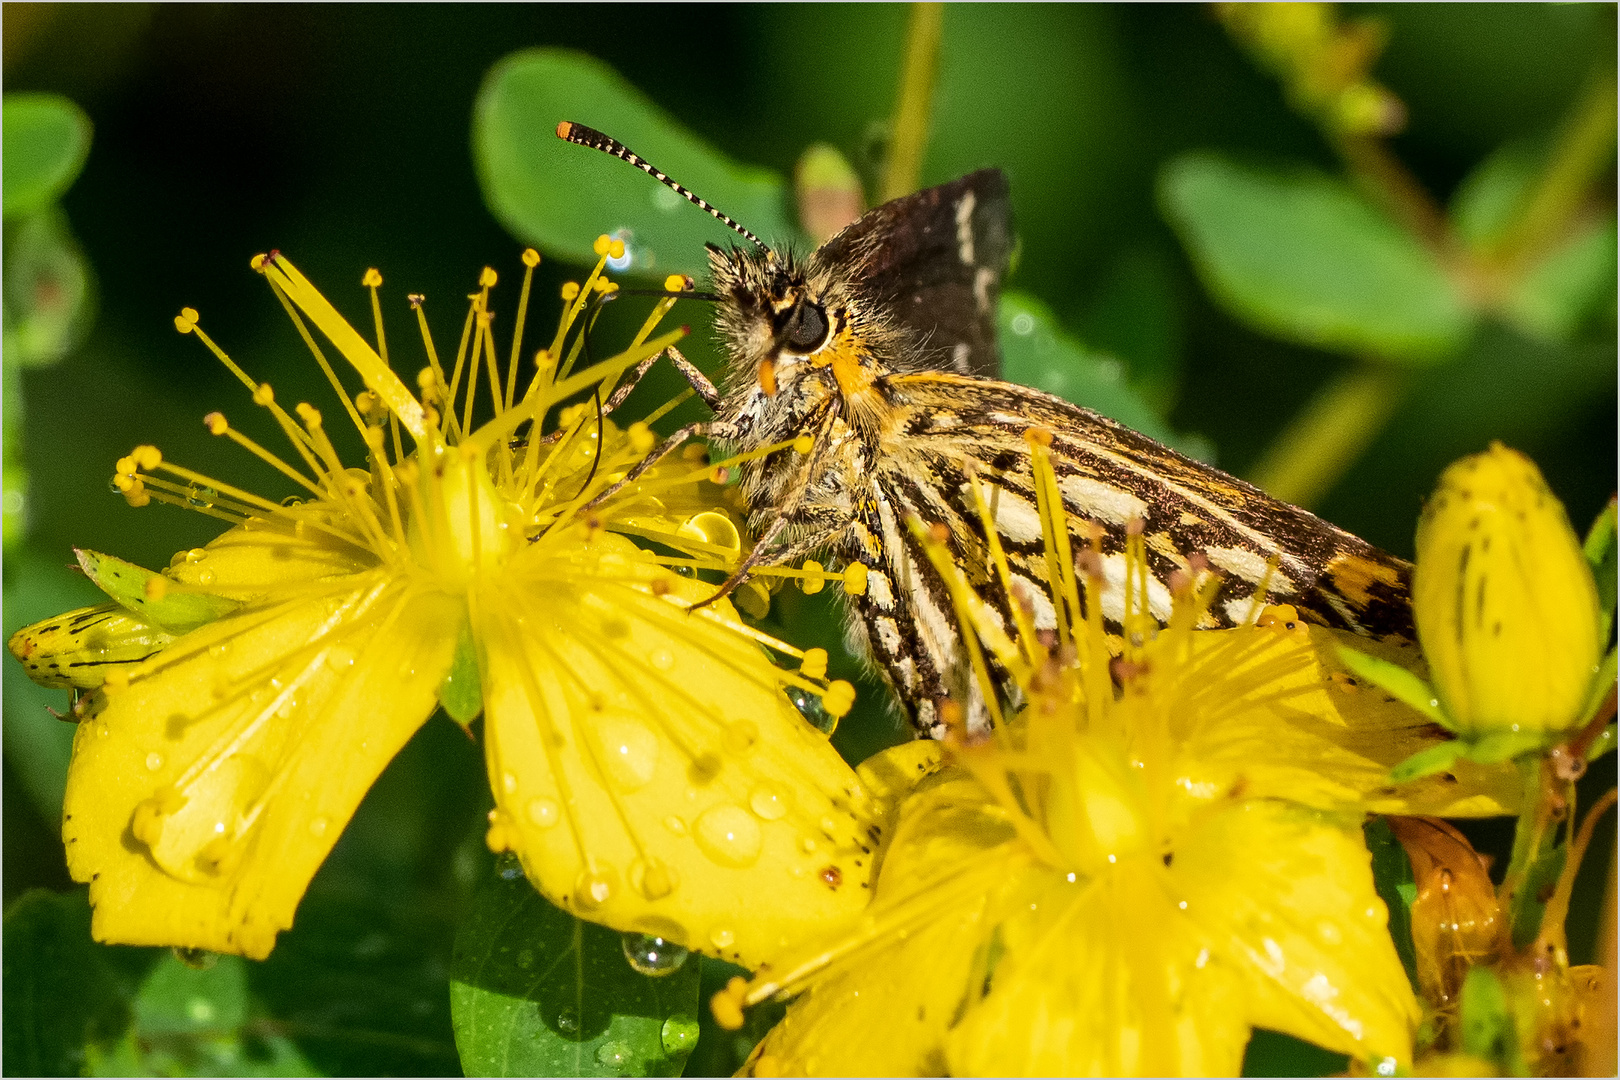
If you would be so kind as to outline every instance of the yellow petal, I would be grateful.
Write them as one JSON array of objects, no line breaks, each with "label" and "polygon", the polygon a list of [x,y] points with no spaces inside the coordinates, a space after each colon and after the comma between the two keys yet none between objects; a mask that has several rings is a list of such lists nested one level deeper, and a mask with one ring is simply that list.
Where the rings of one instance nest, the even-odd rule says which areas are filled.
[{"label": "yellow petal", "polygon": [[271,952],[277,932],[290,926],[304,889],[377,775],[432,711],[456,636],[444,630],[463,617],[460,603],[442,594],[418,592],[373,573],[285,602],[251,606],[185,636],[133,673],[127,685],[109,685],[106,711],[79,725],[66,793],[63,830],[71,875],[90,884],[94,936],[111,943],[176,945],[261,958]]},{"label": "yellow petal", "polygon": [[1387,929],[1387,910],[1376,893],[1358,818],[1340,818],[1269,801],[1252,801],[1209,815],[1178,841],[1171,870],[1188,906],[1184,915],[1212,939],[1212,953],[1240,967],[1249,1021],[1373,1063],[1388,1057],[1410,1063],[1412,1033],[1421,1015]]},{"label": "yellow petal", "polygon": [[[1415,646],[1393,641],[1376,641],[1298,622],[1291,629],[1280,625],[1162,636],[1147,651],[1150,670],[1174,672],[1171,686],[1152,685],[1153,703],[1166,709],[1185,743],[1177,760],[1189,789],[1220,797],[1234,791],[1245,797],[1282,797],[1326,809],[1360,805],[1380,813],[1485,816],[1515,812],[1523,787],[1511,765],[1487,767],[1461,761],[1450,772],[1396,787],[1386,785],[1389,769],[1415,752],[1450,736],[1410,708],[1373,686],[1358,682],[1340,660],[1337,648],[1341,643],[1420,672],[1423,668]],[[1164,650],[1182,650],[1176,659],[1164,658]]]},{"label": "yellow petal", "polygon": [[203,547],[177,553],[165,575],[188,586],[233,599],[253,601],[299,582],[317,582],[375,567],[377,559],[369,550],[343,540],[341,532],[323,526],[344,520],[341,515],[329,512],[326,503],[311,501],[278,514],[252,519],[227,531]]},{"label": "yellow petal", "polygon": [[[854,916],[867,904],[875,844],[859,781],[826,740],[800,716],[781,691],[783,676],[759,646],[717,620],[737,620],[728,603],[688,613],[684,605],[709,598],[714,586],[672,575],[624,538],[609,534],[572,545],[554,536],[514,558],[497,586],[474,590],[473,630],[482,650],[487,758],[498,809],[492,817],[491,846],[514,849],[541,893],[560,905],[618,929],[646,931],[753,968],[810,929],[826,929]],[[669,596],[653,594],[656,579]]]}]

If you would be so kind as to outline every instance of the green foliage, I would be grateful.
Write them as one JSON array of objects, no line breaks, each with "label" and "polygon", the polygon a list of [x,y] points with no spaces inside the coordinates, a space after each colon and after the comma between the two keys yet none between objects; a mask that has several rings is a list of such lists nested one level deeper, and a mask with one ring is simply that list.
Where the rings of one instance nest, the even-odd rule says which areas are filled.
[{"label": "green foliage", "polygon": [[1159,186],[1164,212],[1181,236],[1208,290],[1237,316],[1268,333],[1299,343],[1401,363],[1426,363],[1448,359],[1466,340],[1472,319],[1460,295],[1433,254],[1338,180],[1315,173],[1262,171],[1212,154],[1182,155],[1165,166]]},{"label": "green foliage", "polygon": [[1465,1053],[1496,1063],[1507,1070],[1506,1075],[1526,1075],[1518,1046],[1517,1032],[1505,990],[1494,972],[1487,967],[1475,966],[1468,971],[1462,988],[1459,1015],[1462,1048]]},{"label": "green foliage", "polygon": [[600,60],[564,49],[533,49],[511,55],[492,69],[480,91],[474,114],[473,146],[482,184],[491,209],[514,234],[551,255],[575,263],[591,264],[596,258],[589,245],[604,231],[626,240],[631,272],[644,275],[699,274],[705,272],[704,242],[741,242],[740,238],[672,192],[630,168],[604,169],[596,151],[562,142],[553,132],[560,121],[575,121],[608,132],[772,243],[794,239],[798,233],[786,217],[787,189],[783,179],[767,171],[733,163],[674,122],[669,115]]},{"label": "green foliage", "polygon": [[[697,1043],[700,965],[679,949],[674,956],[636,935],[623,935],[582,921],[546,902],[528,883],[515,859],[507,858],[481,890],[458,936],[451,974],[451,1003],[462,1066],[473,1075],[675,1076]],[[639,948],[639,963],[660,974],[644,974],[632,967],[629,956]]]},{"label": "green foliage", "polygon": [[37,889],[22,896],[7,912],[4,920],[3,979],[7,1001],[3,1014],[3,1053],[9,1075],[79,1075],[87,1066],[86,1047],[121,1031],[131,1011],[118,990],[118,974],[107,961],[104,950],[90,942],[90,913],[82,892],[64,896]]},{"label": "green foliage", "polygon": [[3,211],[5,218],[44,208],[58,198],[78,175],[89,152],[92,128],[88,117],[71,101],[56,94],[6,94],[3,104],[3,135],[5,150],[3,165]]},{"label": "green foliage", "polygon": [[121,559],[80,548],[75,552],[80,567],[88,577],[111,598],[133,613],[173,634],[183,634],[217,619],[239,607],[239,602],[205,593],[163,589],[156,595],[148,591],[152,581],[163,576]]},{"label": "green foliage", "polygon": [[1415,951],[1412,933],[1411,907],[1417,896],[1417,889],[1409,857],[1383,817],[1374,817],[1362,829],[1371,855],[1375,887],[1388,912],[1390,934],[1415,993],[1418,989]]},{"label": "green foliage", "polygon": [[476,648],[469,623],[464,622],[459,633],[451,669],[447,673],[439,691],[439,700],[447,715],[465,729],[482,709],[481,677]]}]

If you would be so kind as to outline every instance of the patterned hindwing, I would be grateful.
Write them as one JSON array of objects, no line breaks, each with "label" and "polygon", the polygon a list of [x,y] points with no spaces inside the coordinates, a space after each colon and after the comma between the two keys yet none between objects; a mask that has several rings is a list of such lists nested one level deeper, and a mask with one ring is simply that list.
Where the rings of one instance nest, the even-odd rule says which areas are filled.
[{"label": "patterned hindwing", "polygon": [[1261,602],[1293,604],[1309,621],[1372,636],[1414,637],[1409,600],[1410,566],[1297,507],[1279,502],[1240,480],[1178,454],[1134,431],[1048,394],[1008,384],[935,373],[896,376],[886,383],[894,415],[873,479],[874,507],[857,522],[848,554],[868,562],[874,587],[855,606],[871,638],[874,659],[884,667],[921,732],[937,735],[934,703],[943,696],[967,703],[970,729],[984,722],[984,709],[969,678],[945,587],[909,542],[905,514],[946,526],[958,561],[984,599],[1010,629],[1010,599],[993,570],[969,476],[977,476],[988,496],[994,527],[1010,561],[1014,588],[1032,604],[1038,629],[1055,625],[1047,584],[1047,568],[1025,434],[1036,425],[1051,431],[1053,464],[1076,550],[1098,535],[1104,568],[1103,615],[1115,632],[1124,614],[1125,535],[1132,520],[1142,521],[1150,571],[1148,610],[1163,622],[1170,614],[1169,577],[1197,551],[1224,581],[1201,625],[1220,628],[1253,619]]},{"label": "patterned hindwing", "polygon": [[988,169],[880,205],[828,240],[810,259],[847,280],[860,281],[863,293],[913,337],[918,366],[996,378],[1000,367],[995,330],[996,303],[1013,247],[1011,206],[1006,176],[998,169]]}]

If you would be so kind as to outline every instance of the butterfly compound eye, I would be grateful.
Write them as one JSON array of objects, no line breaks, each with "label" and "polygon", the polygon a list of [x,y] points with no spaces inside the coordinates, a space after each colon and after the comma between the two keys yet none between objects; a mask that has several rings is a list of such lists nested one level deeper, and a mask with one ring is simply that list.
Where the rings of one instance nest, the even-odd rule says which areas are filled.
[{"label": "butterfly compound eye", "polygon": [[822,308],[812,303],[801,303],[793,310],[783,331],[782,342],[795,352],[808,353],[817,350],[825,343],[828,335],[828,322]]}]

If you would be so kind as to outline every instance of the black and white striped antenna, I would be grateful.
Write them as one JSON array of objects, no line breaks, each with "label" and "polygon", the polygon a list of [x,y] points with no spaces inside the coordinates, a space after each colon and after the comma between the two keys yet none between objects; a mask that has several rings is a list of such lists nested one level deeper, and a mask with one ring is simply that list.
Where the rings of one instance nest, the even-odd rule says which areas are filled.
[{"label": "black and white striped antenna", "polygon": [[556,130],[558,137],[568,142],[598,150],[619,158],[646,173],[754,244],[768,254],[774,254],[769,246],[752,232],[676,181],[618,141],[597,130],[576,122],[561,121]]}]

